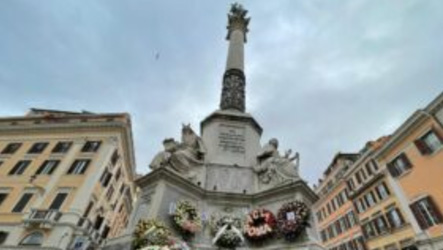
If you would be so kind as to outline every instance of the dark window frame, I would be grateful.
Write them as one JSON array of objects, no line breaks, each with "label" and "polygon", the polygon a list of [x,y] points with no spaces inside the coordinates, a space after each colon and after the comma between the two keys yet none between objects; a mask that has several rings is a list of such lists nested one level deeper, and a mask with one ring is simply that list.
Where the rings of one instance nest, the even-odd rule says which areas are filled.
[{"label": "dark window frame", "polygon": [[38,154],[43,153],[45,149],[46,149],[49,144],[48,142],[37,142],[33,144],[27,152],[27,154]]}]

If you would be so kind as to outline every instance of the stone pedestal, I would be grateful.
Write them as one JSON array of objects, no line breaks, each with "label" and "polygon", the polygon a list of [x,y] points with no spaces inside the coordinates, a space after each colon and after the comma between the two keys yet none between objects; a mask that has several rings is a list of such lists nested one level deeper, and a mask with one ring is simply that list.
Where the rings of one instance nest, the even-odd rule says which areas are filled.
[{"label": "stone pedestal", "polygon": [[[129,250],[131,241],[130,232],[133,231],[136,224],[140,219],[156,218],[163,220],[172,230],[173,227],[169,212],[171,204],[181,200],[188,200],[198,205],[198,208],[203,218],[208,218],[213,213],[220,211],[230,211],[237,214],[245,214],[254,208],[260,207],[268,209],[275,213],[285,203],[296,199],[304,202],[310,207],[317,198],[317,197],[304,181],[300,180],[258,193],[242,194],[207,190],[192,183],[166,168],[162,168],[154,171],[136,181],[141,190],[141,195],[130,222],[130,227],[127,236],[116,239],[108,243],[107,249]],[[295,242],[289,243],[282,239],[277,237],[259,246],[251,245],[248,243],[236,249],[273,249],[277,250],[286,249],[323,249],[317,242],[317,235],[314,229],[314,221],[311,216],[311,227],[306,230]],[[221,249],[211,243],[213,237],[210,233],[208,220],[203,220],[203,226],[202,231],[195,236],[190,242],[191,249],[206,249],[210,250]],[[178,235],[178,232],[172,231]]]}]

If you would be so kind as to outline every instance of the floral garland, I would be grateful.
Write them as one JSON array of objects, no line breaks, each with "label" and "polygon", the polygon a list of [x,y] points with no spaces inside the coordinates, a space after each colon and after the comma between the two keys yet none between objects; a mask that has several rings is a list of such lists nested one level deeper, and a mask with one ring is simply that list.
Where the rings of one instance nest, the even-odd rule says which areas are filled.
[{"label": "floral garland", "polygon": [[286,240],[291,241],[295,240],[299,235],[309,224],[310,211],[306,204],[300,201],[294,201],[285,204],[279,209],[277,217],[279,230],[284,236]]},{"label": "floral garland", "polygon": [[134,233],[134,240],[133,244],[135,249],[141,249],[147,246],[163,246],[168,245],[171,234],[170,230],[166,226],[163,222],[155,219],[148,220],[140,220],[136,226]]},{"label": "floral garland", "polygon": [[158,220],[154,219],[148,220],[140,220],[137,225],[134,234],[134,240],[133,244],[135,249],[144,250],[190,250],[189,246],[184,242],[172,237],[170,230],[166,227],[164,223]]},{"label": "floral garland", "polygon": [[226,248],[234,248],[240,245],[244,241],[241,230],[243,222],[239,217],[230,215],[225,215],[220,217],[216,215],[211,216],[210,225],[211,231],[214,236],[213,243],[215,245]]},{"label": "floral garland", "polygon": [[244,232],[247,238],[251,240],[261,240],[266,238],[270,236],[274,233],[274,229],[276,225],[276,221],[275,217],[271,211],[264,209],[255,209],[248,214],[244,229]]},{"label": "floral garland", "polygon": [[197,232],[201,230],[201,219],[195,206],[191,202],[187,201],[179,201],[174,213],[172,214],[173,224],[177,227],[184,237],[193,236]]}]

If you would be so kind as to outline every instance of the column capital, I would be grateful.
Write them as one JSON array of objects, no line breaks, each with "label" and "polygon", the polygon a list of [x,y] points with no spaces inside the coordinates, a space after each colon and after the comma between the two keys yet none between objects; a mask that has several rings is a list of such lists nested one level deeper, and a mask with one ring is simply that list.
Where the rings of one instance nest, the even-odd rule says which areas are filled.
[{"label": "column capital", "polygon": [[230,41],[231,35],[231,33],[235,30],[239,30],[243,32],[244,38],[244,42],[248,41],[247,40],[246,38],[246,34],[248,31],[248,26],[250,19],[250,17],[246,17],[248,11],[244,9],[242,5],[237,3],[235,3],[231,5],[230,13],[229,11],[228,16],[228,27],[227,25],[228,33],[226,39]]}]

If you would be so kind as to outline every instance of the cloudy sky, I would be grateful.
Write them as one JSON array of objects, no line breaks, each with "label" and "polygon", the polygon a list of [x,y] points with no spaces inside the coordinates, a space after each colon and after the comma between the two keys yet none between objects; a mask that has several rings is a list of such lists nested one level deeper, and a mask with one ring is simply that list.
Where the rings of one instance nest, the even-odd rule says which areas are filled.
[{"label": "cloudy sky", "polygon": [[[189,122],[197,129],[200,120],[218,107],[227,48],[226,35],[226,14],[232,1],[110,0],[43,0],[1,0],[0,5],[0,116],[14,116],[23,114],[32,107],[78,111],[85,110],[96,112],[128,112],[132,115],[138,172],[145,173],[153,155],[162,148],[161,141],[166,137],[179,137],[182,122]],[[407,1],[342,0],[336,1],[290,0],[264,1],[242,1],[252,18],[246,49],[247,108],[264,127],[263,143],[273,136],[279,138],[282,149],[292,148],[301,153],[301,174],[313,185],[337,152],[357,152],[367,141],[392,132],[415,110],[426,105],[443,90],[443,1]]]}]

